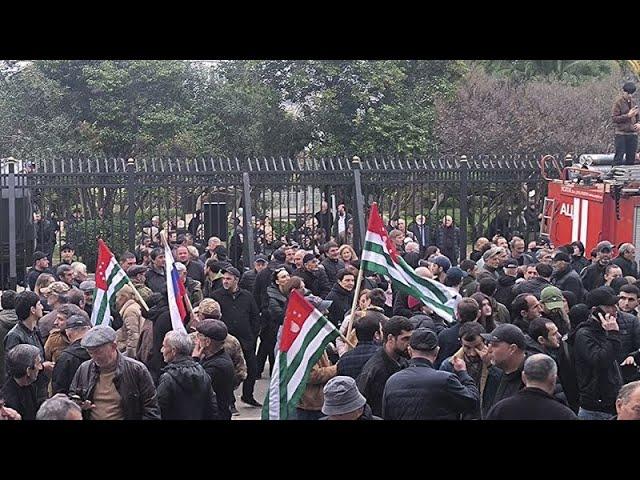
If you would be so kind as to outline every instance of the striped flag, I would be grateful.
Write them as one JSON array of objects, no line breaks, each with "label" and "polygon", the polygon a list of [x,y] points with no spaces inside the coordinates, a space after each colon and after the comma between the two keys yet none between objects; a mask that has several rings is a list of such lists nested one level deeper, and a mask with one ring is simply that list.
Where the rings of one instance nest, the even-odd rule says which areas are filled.
[{"label": "striped flag", "polygon": [[129,280],[125,272],[120,266],[104,241],[101,239],[98,240],[98,257],[95,276],[96,290],[92,312],[91,321],[93,325],[97,325],[102,324],[109,325],[111,321],[110,303],[117,291],[121,289]]},{"label": "striped flag", "polygon": [[390,278],[394,289],[401,291],[421,301],[435,312],[439,316],[449,323],[454,322],[454,306],[459,295],[451,289],[436,281],[418,276],[412,267],[405,262],[403,258],[399,255],[395,246],[389,237],[378,211],[377,204],[373,203],[371,207],[364,248],[362,254],[361,268],[386,276]]},{"label": "striped flag", "polygon": [[289,299],[285,316],[279,347],[275,361],[269,389],[263,405],[262,420],[287,420],[295,410],[306,387],[312,368],[318,361],[322,355],[327,345],[339,336],[338,330],[296,290],[292,290]]},{"label": "striped flag", "polygon": [[165,251],[165,273],[167,285],[167,289],[169,308],[171,317],[172,329],[185,332],[184,321],[187,314],[183,299],[186,293],[184,285],[179,278],[179,274],[176,268],[174,259],[168,244],[165,239],[164,245]]}]

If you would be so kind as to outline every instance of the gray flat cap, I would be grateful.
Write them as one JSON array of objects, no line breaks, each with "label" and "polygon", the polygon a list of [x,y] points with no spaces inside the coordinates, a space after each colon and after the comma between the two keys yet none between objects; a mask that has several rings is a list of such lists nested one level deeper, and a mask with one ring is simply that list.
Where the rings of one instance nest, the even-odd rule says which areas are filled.
[{"label": "gray flat cap", "polygon": [[79,286],[79,289],[85,292],[92,291],[96,288],[96,284],[95,281],[91,280],[86,280],[82,282],[81,282]]},{"label": "gray flat cap", "polygon": [[81,346],[85,348],[93,348],[101,346],[105,344],[115,342],[116,338],[116,333],[110,326],[104,325],[98,325],[91,328],[81,340]]}]

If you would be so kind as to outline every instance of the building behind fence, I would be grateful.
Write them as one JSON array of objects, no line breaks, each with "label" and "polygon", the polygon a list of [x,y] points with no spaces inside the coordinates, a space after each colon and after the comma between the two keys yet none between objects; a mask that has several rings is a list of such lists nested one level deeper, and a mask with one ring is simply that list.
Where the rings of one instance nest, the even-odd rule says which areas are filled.
[{"label": "building behind fence", "polygon": [[[236,262],[249,267],[257,250],[268,253],[271,236],[274,241],[317,227],[313,218],[324,200],[334,212],[340,203],[354,219],[352,244],[358,255],[361,250],[369,204],[376,201],[386,223],[400,218],[408,226],[422,213],[434,231],[445,215],[450,215],[461,229],[461,244],[469,246],[478,237],[502,233],[509,237],[518,234],[532,240],[540,229],[538,217],[546,191],[546,182],[541,178],[538,161],[542,155],[504,155],[450,156],[420,160],[359,158],[306,159],[276,158],[229,159],[37,159],[33,161],[4,159],[0,171],[0,277],[3,285],[19,282],[35,248],[50,248],[53,264],[58,262],[60,245],[68,241],[76,247],[76,253],[92,272],[95,267],[96,239],[102,237],[117,255],[128,250],[133,252],[144,234],[162,229],[173,239],[191,228],[197,242],[205,245],[210,235],[220,236]],[[37,212],[41,219],[35,229],[28,221]],[[196,211],[201,221],[197,228]]]}]

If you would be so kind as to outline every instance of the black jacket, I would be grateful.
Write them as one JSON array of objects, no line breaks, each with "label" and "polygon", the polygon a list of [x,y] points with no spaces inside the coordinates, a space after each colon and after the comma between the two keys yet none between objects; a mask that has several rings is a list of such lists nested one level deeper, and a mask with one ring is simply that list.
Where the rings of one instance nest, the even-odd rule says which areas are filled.
[{"label": "black jacket", "polygon": [[[144,364],[138,361],[118,353],[115,375],[113,382],[121,398],[121,405],[123,409],[125,420],[160,420],[160,412],[157,397],[152,378]],[[92,401],[99,376],[99,368],[92,359],[80,365],[73,379],[69,392],[78,395],[83,400],[88,400]],[[85,415],[89,418],[89,414],[84,411]]]},{"label": "black jacket", "polygon": [[530,280],[522,281],[524,282],[519,283],[513,287],[513,291],[514,297],[520,294],[525,293],[529,293],[535,295],[539,300],[541,295],[541,291],[552,284],[549,281],[541,277],[535,277]]},{"label": "black jacket", "polygon": [[198,260],[190,260],[186,268],[188,277],[199,282],[203,285],[205,277],[204,270],[204,264]]},{"label": "black jacket", "polygon": [[592,317],[581,324],[575,334],[573,353],[580,399],[580,406],[588,410],[605,412],[615,414],[615,400],[622,383],[622,378],[617,359],[620,358],[621,347],[620,334],[616,331],[605,331],[598,320]]},{"label": "black jacket", "polygon": [[[42,361],[45,358],[43,342],[37,327],[31,332],[22,321],[18,321],[14,327],[9,331],[4,339],[4,346],[5,366],[6,364],[6,355],[14,346],[21,344],[27,344],[35,346],[40,349]],[[41,370],[36,381],[36,386],[38,390],[38,395],[46,397],[49,380],[48,374],[43,370]]]},{"label": "black jacket", "polygon": [[[619,326],[619,333],[621,344],[621,350],[617,358],[619,363],[622,363],[628,356],[640,354],[640,321],[637,316],[629,313],[618,311],[616,320]],[[638,380],[638,371],[635,366],[621,366],[620,368],[625,383]]]},{"label": "black jacket", "polygon": [[337,363],[337,376],[349,376],[355,379],[358,377],[367,361],[381,348],[380,345],[376,345],[373,341],[359,341],[355,348],[344,353]]},{"label": "black jacket", "polygon": [[638,279],[638,267],[637,262],[628,260],[621,256],[617,256],[612,262],[613,264],[618,265],[621,269],[624,276],[632,276]]},{"label": "black jacket", "polygon": [[[258,273],[254,268],[243,273],[238,285],[242,289],[244,289],[250,292],[253,292],[254,287],[256,279]],[[257,298],[256,301],[257,303]]]},{"label": "black jacket", "polygon": [[436,370],[428,359],[414,358],[409,361],[409,366],[389,378],[384,389],[382,417],[386,420],[458,420],[462,414],[476,410],[479,405],[479,394],[478,389],[473,380],[466,371],[452,373]]},{"label": "black jacket", "polygon": [[408,226],[407,230],[413,234],[415,242],[419,244],[421,251],[424,251],[428,246],[432,245],[433,241],[431,230],[429,225],[424,224],[421,226],[416,223],[417,222],[413,222]]},{"label": "black jacket", "polygon": [[505,399],[494,405],[486,418],[488,420],[577,420],[576,414],[569,408],[543,390],[536,388],[525,387],[513,395]]},{"label": "black jacket", "polygon": [[483,407],[486,407],[487,411],[490,411],[492,407],[502,400],[515,394],[524,387],[521,376],[523,369],[523,364],[520,368],[508,374],[503,372],[495,394],[490,404],[484,404]]},{"label": "black jacket", "polygon": [[580,276],[569,266],[567,270],[559,274],[556,274],[553,278],[553,284],[562,291],[571,291],[577,296],[577,303],[582,303],[584,296],[584,288]]},{"label": "black jacket", "polygon": [[601,286],[605,284],[604,276],[607,265],[601,266],[597,261],[584,269],[580,274],[584,288],[588,291],[590,291]]},{"label": "black jacket", "polygon": [[35,285],[38,278],[42,273],[47,273],[51,274],[55,276],[55,272],[50,269],[46,269],[42,271],[36,270],[35,268],[31,268],[31,269],[27,275],[26,279],[26,283],[27,283],[31,291],[35,291]]},{"label": "black jacket", "polygon": [[571,260],[571,267],[579,274],[588,266],[592,263],[582,255],[578,257],[572,255]]},{"label": "black jacket", "polygon": [[223,288],[215,291],[212,296],[220,305],[222,317],[221,319],[227,326],[229,333],[237,338],[244,348],[253,348],[260,329],[260,320],[258,308],[253,296],[248,291],[240,289],[233,294]]},{"label": "black jacket", "polygon": [[459,339],[459,333],[462,323],[458,322],[447,328],[441,331],[438,335],[438,344],[440,348],[435,364],[434,364],[436,368],[440,368],[441,363],[447,358],[451,356],[459,350],[462,346],[461,342]]},{"label": "black jacket", "polygon": [[261,271],[256,276],[252,293],[260,311],[263,316],[268,316],[268,303],[267,288],[273,283],[272,280],[273,272],[279,268],[285,266],[281,261],[271,260],[266,268]]},{"label": "black jacket", "polygon": [[149,311],[143,311],[142,315],[153,323],[153,338],[152,347],[146,365],[153,379],[155,385],[158,383],[161,371],[166,365],[161,352],[162,344],[166,333],[172,330],[171,318],[168,305],[164,300],[149,309]]},{"label": "black jacket", "polygon": [[4,384],[5,378],[5,367],[4,360],[5,358],[4,341],[9,331],[13,329],[18,322],[17,316],[14,310],[5,309],[5,310],[0,311],[0,385]]},{"label": "black jacket", "polygon": [[152,268],[150,268],[146,273],[146,286],[150,288],[154,292],[163,293],[167,293],[166,279],[166,275],[163,270],[162,274],[159,273]]},{"label": "black jacket", "polygon": [[496,301],[504,305],[511,305],[514,298],[513,289],[515,282],[516,278],[508,275],[503,275],[498,280],[498,286],[494,295],[493,296]]},{"label": "black jacket", "polygon": [[326,273],[324,270],[319,268],[313,272],[309,271],[303,267],[294,271],[294,275],[303,279],[306,288],[314,295],[324,299],[329,293],[331,290],[331,284],[330,284]]},{"label": "black jacket", "polygon": [[408,365],[407,359],[400,358],[398,363],[388,356],[384,348],[380,348],[364,365],[360,374],[356,380],[357,387],[361,393],[366,399],[371,408],[374,415],[381,416],[382,410],[382,401],[385,385],[390,376]]},{"label": "black jacket", "polygon": [[350,310],[352,306],[354,292],[345,290],[340,284],[335,284],[329,294],[327,295],[326,300],[329,300],[333,302],[329,308],[329,319],[334,325],[339,326],[343,321],[345,316]]},{"label": "black jacket", "polygon": [[444,256],[448,257],[452,264],[457,264],[460,250],[460,231],[459,227],[453,226],[447,227],[440,225],[436,233],[436,245]]},{"label": "black jacket", "polygon": [[278,326],[283,324],[288,300],[276,285],[274,283],[267,288],[268,304],[268,319],[273,322]]},{"label": "black jacket", "polygon": [[331,286],[337,282],[337,275],[338,271],[346,268],[344,263],[341,259],[333,260],[326,257],[321,263],[324,267],[328,279]]},{"label": "black jacket", "polygon": [[314,216],[318,222],[318,227],[324,229],[327,236],[327,239],[332,233],[332,229],[334,221],[333,213],[329,209],[325,212],[320,211],[316,212]]},{"label": "black jacket", "polygon": [[47,397],[41,391],[40,393],[38,387],[35,382],[27,386],[19,386],[13,378],[8,378],[6,382],[4,383],[0,397],[4,399],[6,406],[15,410],[20,414],[23,420],[35,420],[38,409]]},{"label": "black jacket", "polygon": [[231,420],[231,406],[234,402],[234,388],[235,376],[233,363],[228,353],[222,349],[210,356],[200,360],[200,363],[209,376],[217,402],[218,416],[219,420]]},{"label": "black jacket", "polygon": [[163,369],[157,389],[158,404],[161,411],[162,420],[211,420],[218,419],[218,408],[215,394],[212,388],[211,379],[202,366],[190,357],[185,356],[176,358]]},{"label": "black jacket", "polygon": [[52,375],[52,388],[53,394],[62,393],[67,393],[76,372],[81,364],[91,358],[86,349],[81,346],[79,339],[64,349],[55,364]]}]

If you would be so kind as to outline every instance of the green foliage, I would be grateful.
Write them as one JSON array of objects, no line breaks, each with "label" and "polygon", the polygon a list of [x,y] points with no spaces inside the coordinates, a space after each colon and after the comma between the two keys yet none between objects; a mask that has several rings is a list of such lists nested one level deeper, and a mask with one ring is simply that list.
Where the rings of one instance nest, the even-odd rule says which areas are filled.
[{"label": "green foliage", "polygon": [[511,82],[520,83],[536,80],[558,81],[572,85],[579,85],[585,81],[602,78],[611,74],[618,67],[616,61],[596,60],[491,60],[480,62],[488,73],[508,78]]},{"label": "green foliage", "polygon": [[94,272],[97,259],[97,241],[100,237],[106,242],[110,249],[116,256],[123,252],[128,250],[128,223],[124,220],[114,220],[112,221],[88,220],[75,223],[71,226],[67,232],[66,241],[72,243],[76,249],[76,253],[86,265],[89,272]]}]

